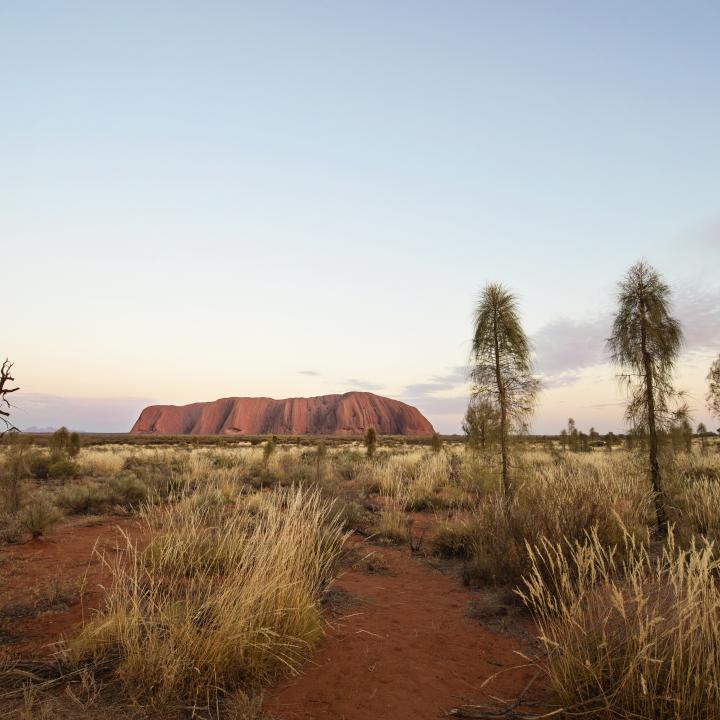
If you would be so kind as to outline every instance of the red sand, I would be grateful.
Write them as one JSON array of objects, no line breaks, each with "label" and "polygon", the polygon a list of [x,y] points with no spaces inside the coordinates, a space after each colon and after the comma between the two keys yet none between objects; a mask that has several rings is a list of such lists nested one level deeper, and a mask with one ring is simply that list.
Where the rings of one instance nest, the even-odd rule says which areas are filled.
[{"label": "red sand", "polygon": [[[14,654],[24,656],[47,656],[61,637],[70,637],[79,629],[84,617],[88,617],[100,604],[104,594],[101,586],[108,582],[109,574],[102,564],[99,555],[93,553],[94,547],[109,558],[118,546],[122,549],[126,545],[120,529],[133,531],[133,536],[137,536],[138,523],[123,516],[99,521],[80,520],[62,526],[48,536],[25,543],[0,548],[0,607],[10,611],[10,617],[3,618],[0,630],[9,636],[0,641],[4,648]],[[60,591],[60,600],[48,606],[47,600],[53,596],[54,587]]]},{"label": "red sand", "polygon": [[[407,549],[380,548],[357,542],[362,555],[372,553],[374,567],[380,566],[381,573],[369,573],[366,562],[359,562],[335,583],[337,613],[328,612],[328,633],[300,676],[284,680],[266,692],[265,708],[280,720],[419,720],[442,717],[450,707],[487,702],[489,696],[515,698],[533,675],[529,668],[509,669],[522,664],[520,641],[513,636],[492,632],[467,616],[468,604],[473,596],[455,577],[439,572],[421,560],[410,557]],[[102,599],[102,587],[109,579],[92,547],[97,546],[109,555],[124,544],[120,527],[138,535],[138,524],[124,517],[91,523],[84,519],[62,527],[47,538],[0,550],[0,605],[29,608],[47,596],[54,578],[69,585],[85,582],[84,600],[75,597],[38,612],[22,613],[5,619],[4,649],[17,657],[46,657],[61,636],[70,637]],[[506,669],[483,690],[483,680]]]},{"label": "red sand", "polygon": [[389,567],[386,574],[371,574],[361,566],[346,573],[334,586],[350,594],[356,602],[343,611],[343,617],[333,621],[317,652],[300,676],[280,683],[268,692],[264,707],[280,720],[417,720],[442,717],[448,709],[465,704],[487,703],[489,695],[511,699],[517,697],[533,675],[532,669],[522,668],[503,672],[483,690],[480,686],[484,680],[501,670],[523,664],[519,641],[512,637],[491,632],[466,615],[471,595],[456,578],[440,573],[422,562],[409,557],[407,550],[384,548],[375,550],[377,558]]}]

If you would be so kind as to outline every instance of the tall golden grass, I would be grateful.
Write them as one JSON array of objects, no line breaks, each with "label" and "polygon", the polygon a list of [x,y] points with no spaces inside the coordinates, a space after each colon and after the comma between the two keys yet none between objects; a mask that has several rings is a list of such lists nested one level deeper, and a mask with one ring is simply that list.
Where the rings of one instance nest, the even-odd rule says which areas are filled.
[{"label": "tall golden grass", "polygon": [[[720,662],[717,543],[720,539],[720,453],[680,453],[664,457],[664,482],[674,533],[663,547],[652,541],[653,501],[644,455],[624,450],[572,453],[521,446],[513,450],[514,495],[503,498],[492,453],[478,454],[447,443],[439,453],[416,447],[383,447],[369,460],[360,447],[329,448],[320,465],[314,448],[278,446],[265,462],[262,446],[83,449],[79,459],[92,484],[113,498],[113,507],[137,485],[147,489],[148,504],[125,502],[141,519],[145,531],[105,560],[112,576],[106,603],[68,647],[73,659],[109,667],[136,703],[173,708],[205,706],[226,689],[263,683],[282,670],[296,671],[322,630],[320,598],[333,577],[346,534],[342,524],[363,523],[376,541],[408,542],[408,511],[436,513],[436,529],[425,546],[432,552],[463,558],[466,579],[517,586],[538,620],[546,656],[542,664],[560,707],[589,719],[719,718]],[[86,487],[49,485],[45,493],[64,507],[82,506]]]},{"label": "tall golden grass", "polygon": [[69,648],[76,661],[114,662],[117,677],[134,700],[156,706],[206,706],[223,688],[267,680],[282,668],[295,672],[322,631],[320,598],[331,579],[346,536],[332,506],[320,499],[318,492],[292,488],[264,494],[247,505],[242,497],[231,506],[197,503],[190,495],[171,506],[154,508],[147,513],[148,533],[153,537],[145,549],[127,536],[124,552],[106,561],[113,575],[105,607],[85,626]]},{"label": "tall golden grass", "polygon": [[529,550],[531,565],[522,596],[536,616],[546,657],[541,663],[559,702],[568,715],[595,719],[660,720],[709,720],[720,717],[720,590],[718,586],[719,561],[713,544],[703,541],[684,550],[676,546],[673,536],[654,560],[645,546],[626,536],[628,553],[604,545],[594,530],[582,541],[576,541],[568,547],[544,540]]}]

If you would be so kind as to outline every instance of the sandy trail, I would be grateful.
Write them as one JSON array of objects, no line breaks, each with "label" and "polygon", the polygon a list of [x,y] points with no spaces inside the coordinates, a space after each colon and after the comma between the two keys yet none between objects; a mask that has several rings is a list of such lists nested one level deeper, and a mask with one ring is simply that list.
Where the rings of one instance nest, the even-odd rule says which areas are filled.
[{"label": "sandy trail", "polygon": [[466,614],[471,595],[457,578],[441,573],[422,561],[409,557],[407,549],[379,548],[363,545],[361,552],[375,552],[375,564],[388,566],[382,574],[368,572],[366,563],[359,563],[340,578],[334,587],[341,598],[347,593],[348,601],[340,613],[332,618],[326,636],[300,676],[281,682],[266,694],[265,709],[280,720],[418,720],[443,717],[448,709],[466,703],[488,702],[488,694],[506,698],[516,697],[533,675],[532,669],[524,668],[504,671],[483,691],[480,686],[489,676],[524,662],[516,652],[522,650],[519,640],[484,628]]},{"label": "sandy trail", "polygon": [[[138,521],[122,516],[97,519],[79,517],[71,520],[47,536],[21,544],[2,547],[0,554],[0,647],[14,655],[45,657],[55,649],[55,643],[62,637],[72,637],[95,608],[101,606],[104,596],[102,587],[110,582],[110,573],[100,560],[101,553],[110,558],[117,548],[125,548],[126,542],[121,531],[129,531],[136,539],[140,535]],[[58,589],[69,597],[61,597],[48,608],[43,605]]]}]

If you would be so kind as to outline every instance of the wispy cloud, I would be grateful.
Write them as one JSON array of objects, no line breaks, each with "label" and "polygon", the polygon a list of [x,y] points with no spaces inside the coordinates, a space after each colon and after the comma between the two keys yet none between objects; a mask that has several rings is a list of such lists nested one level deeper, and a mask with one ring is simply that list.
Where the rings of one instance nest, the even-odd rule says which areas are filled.
[{"label": "wispy cloud", "polygon": [[411,384],[405,387],[402,392],[402,397],[426,397],[431,396],[435,393],[452,390],[461,386],[465,385],[468,379],[468,368],[465,366],[456,366],[446,373],[434,376],[426,382]]},{"label": "wispy cloud", "polygon": [[[546,376],[545,387],[567,386],[580,379],[579,370],[607,362],[606,339],[611,331],[612,317],[608,314],[583,322],[560,319],[548,324],[533,336],[536,357],[535,362],[537,371]],[[720,289],[706,290],[684,287],[677,290],[674,312],[682,324],[687,350],[697,352],[720,347]]]},{"label": "wispy cloud", "polygon": [[301,370],[297,373],[308,376],[318,376],[321,374],[320,373],[314,370]]},{"label": "wispy cloud", "polygon": [[[459,431],[461,419],[465,412],[469,400],[468,377],[468,368],[464,366],[456,366],[451,368],[446,372],[433,376],[426,382],[410,384],[404,388],[399,397],[404,401],[416,407],[433,422],[435,429],[441,432],[452,433]],[[448,396],[449,391],[456,391]],[[437,393],[446,393],[438,396]]]},{"label": "wispy cloud", "polygon": [[546,376],[542,376],[542,388],[545,389],[568,387],[577,383],[581,378],[581,374],[570,372],[565,372],[554,375]]},{"label": "wispy cloud", "polygon": [[609,333],[610,318],[606,316],[582,322],[577,322],[566,319],[555,320],[544,327],[534,335],[533,340],[535,351],[535,365],[538,372],[549,377],[561,376],[580,369],[601,363],[605,360],[605,343]]},{"label": "wispy cloud", "polygon": [[678,293],[676,313],[683,327],[687,349],[693,351],[699,351],[711,349],[717,350],[720,343],[720,288],[713,291],[689,288],[683,288]]},{"label": "wispy cloud", "polygon": [[345,381],[345,384],[352,387],[357,390],[372,392],[378,391],[383,389],[384,385],[365,380],[354,378],[350,378]]}]

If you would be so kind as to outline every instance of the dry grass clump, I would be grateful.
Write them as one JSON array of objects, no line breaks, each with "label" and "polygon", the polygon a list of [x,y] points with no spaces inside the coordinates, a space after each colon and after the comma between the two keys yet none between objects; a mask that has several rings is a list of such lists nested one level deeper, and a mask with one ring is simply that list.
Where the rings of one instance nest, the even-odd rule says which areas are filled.
[{"label": "dry grass clump", "polygon": [[428,540],[428,548],[431,554],[443,557],[469,558],[477,541],[478,524],[473,518],[459,518],[455,517],[444,521],[435,526]]},{"label": "dry grass clump", "polygon": [[375,494],[402,501],[403,509],[407,511],[425,511],[443,506],[445,502],[439,493],[448,485],[450,463],[447,454],[430,452],[422,450],[414,450],[410,452],[394,454],[385,453],[372,462],[366,462],[359,474],[366,492]]},{"label": "dry grass clump", "polygon": [[604,546],[619,545],[627,532],[640,542],[648,543],[648,524],[652,499],[645,478],[628,459],[596,455],[567,458],[562,462],[541,462],[528,466],[525,459],[524,479],[509,500],[497,493],[488,495],[473,514],[474,530],[471,558],[466,569],[466,579],[518,583],[529,567],[530,560],[527,548],[545,538],[553,542],[572,541],[584,538],[588,530],[594,530]]},{"label": "dry grass clump", "polygon": [[677,532],[680,539],[684,544],[688,544],[692,539],[703,537],[716,543],[720,543],[720,481],[709,479],[691,481],[683,485],[673,499],[674,503],[673,514],[677,527]]},{"label": "dry grass clump", "polygon": [[225,688],[266,680],[281,670],[295,670],[321,632],[320,598],[331,579],[346,536],[332,506],[322,501],[318,493],[293,488],[264,494],[254,500],[252,509],[246,508],[242,500],[229,508],[192,502],[192,495],[171,506],[147,511],[147,518],[159,531],[145,551],[129,539],[123,556],[108,562],[114,576],[104,609],[84,627],[70,648],[74,658],[114,662],[116,675],[134,701],[160,707],[205,707]]},{"label": "dry grass clump", "polygon": [[568,546],[543,540],[530,552],[531,568],[522,596],[535,615],[540,628],[540,640],[547,654],[542,664],[559,703],[569,714],[600,720],[704,720],[720,717],[720,592],[717,581],[720,565],[712,545],[704,541],[684,551],[676,547],[672,536],[659,558],[653,561],[645,548],[628,538],[629,553],[606,547],[594,531],[583,541]]},{"label": "dry grass clump", "polygon": [[[682,483],[687,484],[695,480],[699,480],[720,481],[720,453],[704,454],[692,452],[693,453],[685,453],[676,456],[674,471],[677,477]],[[720,444],[716,447],[720,448]]]},{"label": "dry grass clump", "polygon": [[128,454],[127,452],[111,449],[81,449],[78,459],[80,474],[95,477],[108,477],[116,475],[122,470]]},{"label": "dry grass clump", "polygon": [[383,543],[392,544],[399,544],[409,542],[409,529],[407,519],[403,511],[397,507],[390,506],[380,511],[377,521],[373,528],[373,539]]}]

